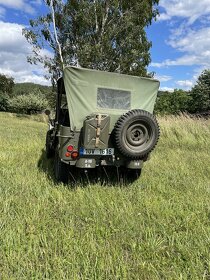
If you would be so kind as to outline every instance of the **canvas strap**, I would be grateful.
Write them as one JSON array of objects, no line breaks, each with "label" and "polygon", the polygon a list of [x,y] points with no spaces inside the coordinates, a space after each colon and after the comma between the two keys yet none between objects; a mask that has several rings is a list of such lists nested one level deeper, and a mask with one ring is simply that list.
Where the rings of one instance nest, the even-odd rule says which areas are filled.
[{"label": "canvas strap", "polygon": [[101,114],[98,114],[96,120],[97,118],[97,122],[96,135],[96,144],[95,145],[97,149],[99,147],[99,143],[100,139],[99,139],[101,131],[101,122],[102,118]]}]

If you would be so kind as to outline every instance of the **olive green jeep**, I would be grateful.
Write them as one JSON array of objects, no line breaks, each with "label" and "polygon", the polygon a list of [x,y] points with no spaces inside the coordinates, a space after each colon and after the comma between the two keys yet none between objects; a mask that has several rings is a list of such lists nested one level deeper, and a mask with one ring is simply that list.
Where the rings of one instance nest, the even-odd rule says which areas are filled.
[{"label": "olive green jeep", "polygon": [[153,112],[159,86],[159,81],[153,79],[119,74],[73,67],[66,67],[63,73],[63,77],[58,80],[57,87],[56,113],[54,119],[49,118],[49,129],[46,136],[46,153],[47,157],[54,157],[54,169],[56,181],[67,183],[70,176],[73,178],[74,171],[82,169],[86,171],[91,169],[102,170],[110,169],[115,172],[118,178],[125,177],[129,177],[134,180],[138,178],[141,172],[142,166],[157,143],[159,136],[159,127]]}]

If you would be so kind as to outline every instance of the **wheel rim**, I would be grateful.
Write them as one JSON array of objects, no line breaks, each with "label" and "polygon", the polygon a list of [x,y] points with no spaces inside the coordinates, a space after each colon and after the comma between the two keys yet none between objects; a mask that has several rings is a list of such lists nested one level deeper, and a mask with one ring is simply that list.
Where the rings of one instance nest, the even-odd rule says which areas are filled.
[{"label": "wheel rim", "polygon": [[141,121],[135,121],[137,122],[133,122],[126,127],[122,136],[124,136],[121,138],[124,138],[124,141],[128,149],[137,153],[145,149],[149,146],[151,141],[153,137],[153,133],[149,124],[145,122]]},{"label": "wheel rim", "polygon": [[149,134],[147,127],[143,124],[135,123],[129,126],[126,133],[126,137],[127,141],[130,145],[137,146],[141,145],[146,141],[147,141]]}]

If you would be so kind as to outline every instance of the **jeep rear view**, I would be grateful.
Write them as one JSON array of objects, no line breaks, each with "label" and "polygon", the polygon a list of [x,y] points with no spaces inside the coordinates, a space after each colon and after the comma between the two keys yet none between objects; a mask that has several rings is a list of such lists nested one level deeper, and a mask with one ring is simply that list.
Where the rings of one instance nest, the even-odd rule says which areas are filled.
[{"label": "jeep rear view", "polygon": [[73,67],[66,67],[63,73],[63,77],[58,80],[58,90],[57,94],[55,119],[50,119],[50,127],[47,133],[46,140],[46,153],[48,158],[54,156],[54,169],[56,181],[67,183],[70,175],[75,169],[80,170],[97,169],[111,167],[120,176],[128,176],[134,180],[138,178],[144,163],[157,143],[159,136],[159,127],[153,112],[159,86],[159,81],[153,79],[119,74]]}]

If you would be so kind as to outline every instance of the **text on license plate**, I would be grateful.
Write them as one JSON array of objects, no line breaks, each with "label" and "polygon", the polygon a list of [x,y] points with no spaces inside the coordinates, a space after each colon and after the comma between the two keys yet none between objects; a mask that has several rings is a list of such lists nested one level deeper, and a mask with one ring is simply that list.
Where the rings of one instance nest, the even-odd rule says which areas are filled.
[{"label": "text on license plate", "polygon": [[106,155],[110,156],[108,155],[113,155],[114,153],[114,148],[100,149],[87,149],[81,148],[80,151],[80,155]]}]

